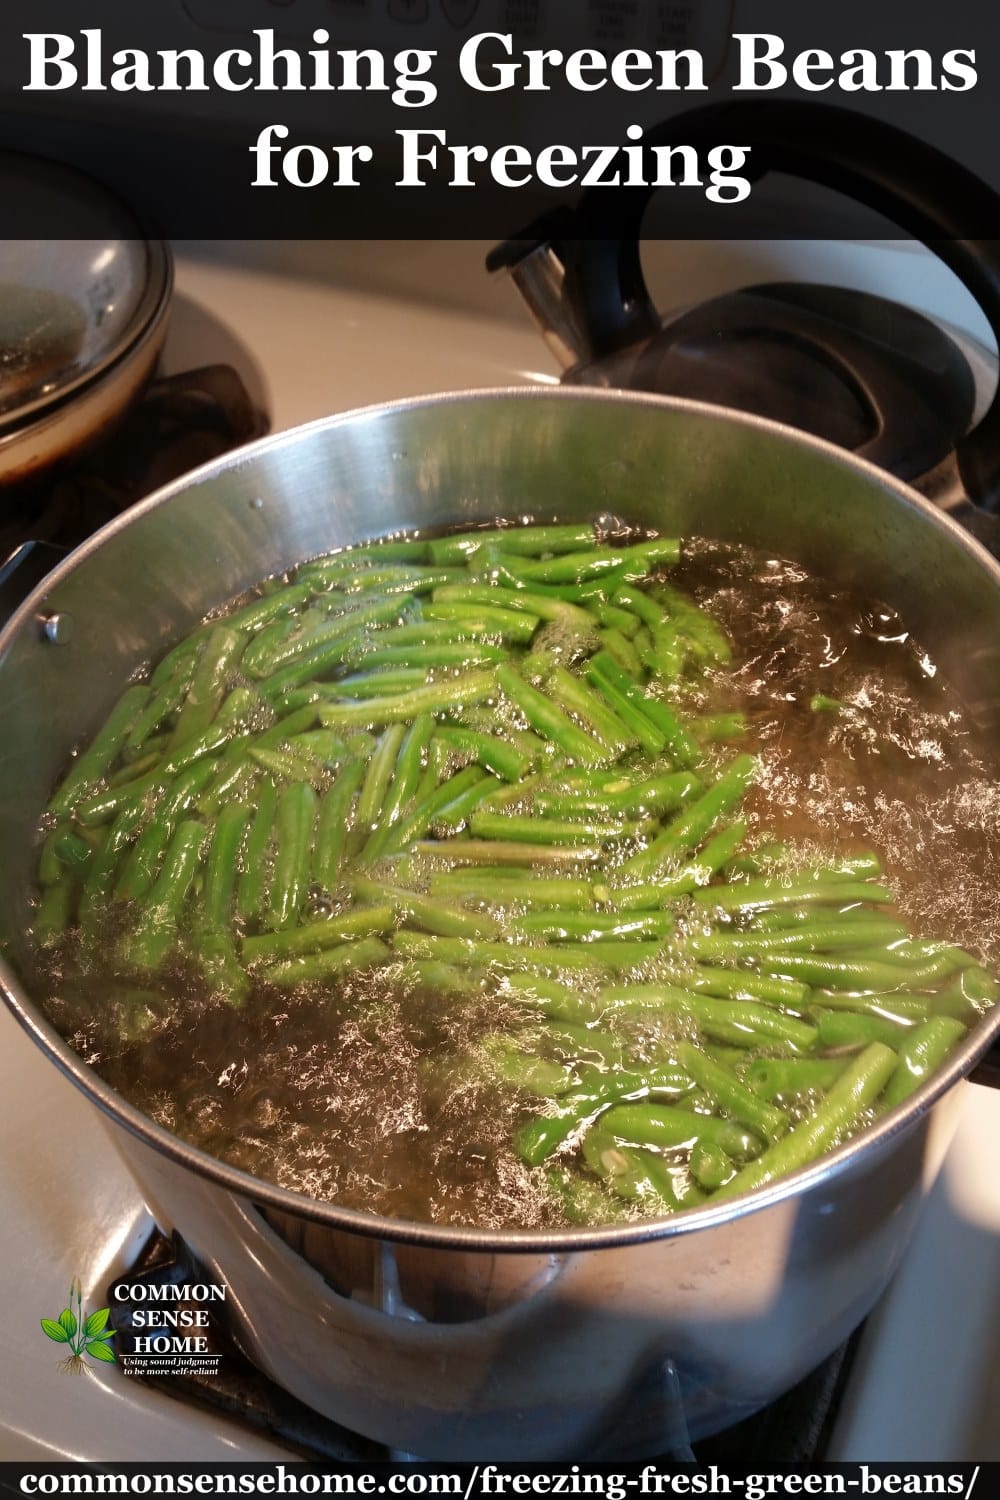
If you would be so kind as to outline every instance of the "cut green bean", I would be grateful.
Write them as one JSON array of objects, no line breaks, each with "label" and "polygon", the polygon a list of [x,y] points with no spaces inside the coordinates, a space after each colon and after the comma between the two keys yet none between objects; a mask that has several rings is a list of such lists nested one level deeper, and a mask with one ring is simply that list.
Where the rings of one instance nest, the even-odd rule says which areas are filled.
[{"label": "cut green bean", "polygon": [[88,747],[79,753],[49,804],[48,812],[59,815],[71,811],[80,798],[100,781],[113,764],[133,725],[150,698],[150,687],[137,685],[127,688]]},{"label": "cut green bean", "polygon": [[292,783],[282,789],[279,795],[275,822],[276,854],[269,896],[269,924],[272,929],[286,929],[297,921],[307,895],[311,870],[312,844],[318,804],[316,792],[309,783]]},{"label": "cut green bean", "polygon": [[897,1065],[888,1082],[881,1102],[887,1108],[893,1108],[911,1095],[940,1067],[966,1034],[966,1027],[959,1021],[946,1016],[935,1016],[910,1030],[897,1049]]},{"label": "cut green bean", "polygon": [[357,972],[386,963],[391,957],[390,950],[380,938],[372,936],[360,938],[307,955],[282,961],[262,970],[260,976],[263,982],[282,988],[294,987],[338,978],[346,973]]},{"label": "cut green bean", "polygon": [[392,932],[395,922],[396,908],[393,903],[383,902],[376,905],[355,908],[341,915],[311,922],[303,926],[282,929],[244,938],[242,948],[244,961],[251,964],[321,951],[342,944],[373,936],[381,937]]},{"label": "cut green bean", "polygon": [[782,1139],[768,1147],[760,1156],[739,1171],[729,1184],[720,1190],[720,1195],[732,1196],[760,1186],[809,1164],[819,1155],[839,1143],[877,1099],[897,1066],[897,1055],[882,1043],[874,1042],[848,1063],[809,1118],[793,1127]]}]

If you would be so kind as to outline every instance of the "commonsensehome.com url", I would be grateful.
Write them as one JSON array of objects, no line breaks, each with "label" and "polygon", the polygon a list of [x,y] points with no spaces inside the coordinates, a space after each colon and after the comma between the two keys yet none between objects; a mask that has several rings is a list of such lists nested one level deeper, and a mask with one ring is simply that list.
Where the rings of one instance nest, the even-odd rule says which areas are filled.
[{"label": "commonsensehome.com url", "polygon": [[593,1496],[603,1500],[629,1500],[630,1496],[736,1495],[742,1500],[768,1500],[774,1496],[827,1495],[875,1496],[940,1495],[971,1499],[981,1467],[934,1468],[846,1465],[837,1470],[728,1473],[716,1468],[669,1470],[650,1463],[627,1472],[582,1469],[577,1464],[560,1471],[518,1471],[504,1465],[476,1464],[461,1472],[442,1470],[331,1471],[287,1468],[280,1464],[264,1470],[214,1471],[97,1469],[80,1472],[34,1470],[20,1474],[15,1488],[28,1496],[153,1495],[429,1496],[476,1500],[480,1497],[559,1496]]}]

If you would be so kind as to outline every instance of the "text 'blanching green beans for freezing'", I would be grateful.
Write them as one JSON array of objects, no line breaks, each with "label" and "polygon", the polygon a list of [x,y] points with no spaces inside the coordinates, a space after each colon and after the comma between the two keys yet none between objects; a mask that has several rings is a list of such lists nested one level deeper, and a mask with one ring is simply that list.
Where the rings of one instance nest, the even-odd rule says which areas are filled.
[{"label": "text 'blanching green beans for freezing'", "polygon": [[977,954],[911,933],[878,850],[806,849],[768,819],[768,754],[738,681],[741,645],[682,585],[685,550],[675,538],[633,532],[611,542],[586,524],[551,522],[385,539],[311,560],[204,623],[122,694],[54,791],[40,829],[36,942],[59,963],[102,973],[127,1046],[156,1025],[161,991],[195,985],[228,1015],[312,1007],[324,1019],[388,991],[416,1007],[455,1007],[442,1076],[501,1091],[510,1102],[510,1149],[564,1222],[678,1212],[761,1186],[803,1167],[915,1093],[944,1065],[1000,991]]}]

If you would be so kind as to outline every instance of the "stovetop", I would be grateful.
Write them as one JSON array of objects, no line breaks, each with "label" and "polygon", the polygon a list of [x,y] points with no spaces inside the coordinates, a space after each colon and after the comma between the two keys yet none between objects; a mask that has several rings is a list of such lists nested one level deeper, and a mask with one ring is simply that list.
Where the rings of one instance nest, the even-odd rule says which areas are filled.
[{"label": "stovetop", "polygon": [[[0,1095],[6,1148],[0,1170],[0,1294],[7,1312],[6,1365],[18,1375],[0,1399],[0,1459],[265,1459],[300,1455],[310,1444],[283,1420],[272,1436],[221,1406],[192,1406],[108,1368],[71,1381],[59,1372],[59,1351],[42,1337],[38,1320],[62,1304],[72,1277],[78,1276],[90,1301],[144,1251],[154,1227],[91,1105],[41,1057],[5,1011],[0,1016]],[[900,1272],[856,1342],[810,1380],[796,1428],[830,1458],[900,1460],[1000,1457],[996,1427],[1000,1339],[1000,1172],[983,1173],[983,1160],[1000,1136],[1000,1090],[966,1084],[959,1130]],[[193,260],[181,260],[166,374],[219,363],[236,371],[254,410],[269,409],[275,430],[357,405],[438,389],[554,382],[555,376],[533,331],[502,316],[445,303],[448,268],[439,253],[435,296],[395,295]],[[765,1452],[776,1462],[779,1437],[795,1442],[787,1403],[762,1427],[714,1441],[723,1460],[734,1451],[748,1463]],[[481,264],[480,246],[445,246],[453,265]],[[390,254],[399,285],[399,246]],[[828,1397],[840,1400],[834,1417]]]}]

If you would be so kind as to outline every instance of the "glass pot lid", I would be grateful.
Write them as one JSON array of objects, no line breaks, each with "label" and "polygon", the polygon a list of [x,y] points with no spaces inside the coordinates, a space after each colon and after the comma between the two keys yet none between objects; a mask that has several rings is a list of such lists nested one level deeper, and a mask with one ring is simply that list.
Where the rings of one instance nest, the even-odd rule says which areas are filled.
[{"label": "glass pot lid", "polygon": [[136,221],[124,206],[96,182],[67,168],[16,153],[0,153],[0,190],[8,207],[4,217],[8,224],[64,221],[86,238],[0,239],[0,432],[22,426],[107,372],[145,332],[169,292],[169,262],[164,246],[144,238]]}]

